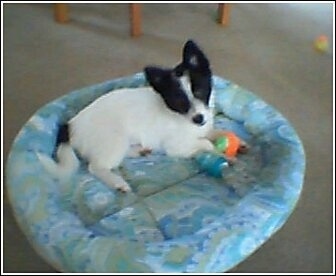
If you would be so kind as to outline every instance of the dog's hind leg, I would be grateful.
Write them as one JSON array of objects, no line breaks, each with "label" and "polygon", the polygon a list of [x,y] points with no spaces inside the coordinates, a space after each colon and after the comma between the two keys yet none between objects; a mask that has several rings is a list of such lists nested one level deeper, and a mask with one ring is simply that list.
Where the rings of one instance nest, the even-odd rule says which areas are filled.
[{"label": "dog's hind leg", "polygon": [[117,189],[123,192],[131,191],[129,184],[119,175],[113,172],[112,169],[116,168],[119,166],[127,152],[128,146],[126,143],[121,143],[114,144],[119,146],[115,146],[105,147],[106,151],[94,158],[89,160],[89,171],[99,179],[107,185],[112,188]]},{"label": "dog's hind leg", "polygon": [[127,192],[131,191],[131,189],[128,183],[119,175],[113,172],[112,172],[110,168],[105,168],[96,164],[92,163],[89,166],[89,171],[94,175],[104,182],[107,185],[112,188],[117,189],[123,192]]}]

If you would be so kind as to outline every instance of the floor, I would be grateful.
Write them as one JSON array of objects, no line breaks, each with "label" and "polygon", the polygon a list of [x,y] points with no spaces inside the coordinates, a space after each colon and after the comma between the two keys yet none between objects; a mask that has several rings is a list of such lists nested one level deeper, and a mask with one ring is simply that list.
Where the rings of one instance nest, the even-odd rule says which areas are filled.
[{"label": "floor", "polygon": [[[283,228],[251,256],[230,271],[232,272],[331,272],[333,268],[333,154],[333,44],[333,16],[334,4],[289,4],[233,4],[229,27],[223,27],[215,23],[217,4],[144,4],[143,9],[143,36],[133,40],[129,35],[128,8],[126,4],[70,4],[72,21],[65,25],[54,23],[51,4],[3,4],[4,78],[3,92],[4,108],[4,162],[7,157],[12,141],[22,126],[38,108],[50,101],[72,90],[114,78],[139,72],[146,64],[157,64],[171,66],[178,62],[182,45],[189,38],[195,39],[208,54],[214,73],[249,89],[278,109],[295,127],[304,144],[307,160],[305,181],[302,195],[295,210]],[[3,242],[3,268],[5,272],[56,272],[38,256],[37,256],[15,223],[6,194],[3,202]],[[328,35],[330,45],[326,53],[319,53],[313,49],[313,40],[320,34]]]}]

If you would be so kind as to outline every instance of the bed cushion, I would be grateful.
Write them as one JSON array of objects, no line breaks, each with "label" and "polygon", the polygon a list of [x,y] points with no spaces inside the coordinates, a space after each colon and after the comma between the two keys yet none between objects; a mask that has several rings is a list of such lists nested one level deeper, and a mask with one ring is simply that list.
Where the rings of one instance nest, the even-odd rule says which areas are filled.
[{"label": "bed cushion", "polygon": [[132,186],[133,192],[126,194],[110,189],[88,172],[84,160],[80,169],[67,183],[61,184],[47,173],[39,162],[36,152],[53,155],[58,125],[68,120],[99,96],[122,87],[137,87],[146,85],[143,73],[139,73],[131,76],[112,80],[74,91],[45,105],[35,113],[21,129],[14,141],[7,161],[6,180],[9,197],[16,218],[22,230],[39,255],[59,271],[68,272],[225,272],[245,259],[282,227],[294,209],[302,189],[305,166],[305,157],[302,144],[294,128],[279,112],[253,93],[229,81],[217,76],[213,77],[216,127],[231,130],[248,142],[252,149],[245,155],[240,155],[236,164],[226,169],[223,179],[211,177],[201,172],[195,160],[166,157],[162,152],[156,152],[146,157],[126,158],[118,170]]}]

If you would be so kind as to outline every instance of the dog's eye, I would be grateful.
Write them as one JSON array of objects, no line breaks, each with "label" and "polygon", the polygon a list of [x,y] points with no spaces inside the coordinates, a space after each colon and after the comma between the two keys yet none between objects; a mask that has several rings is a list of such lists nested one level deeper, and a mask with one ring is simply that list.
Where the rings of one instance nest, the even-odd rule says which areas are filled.
[{"label": "dog's eye", "polygon": [[194,96],[196,98],[200,100],[205,104],[208,105],[210,97],[212,87],[211,82],[211,77],[203,76],[193,73],[195,74],[190,74],[191,84],[191,89]]},{"label": "dog's eye", "polygon": [[190,108],[190,103],[188,98],[184,95],[180,95],[175,97],[171,100],[170,104],[168,104],[171,109],[179,113],[184,114],[188,113],[188,112]]}]

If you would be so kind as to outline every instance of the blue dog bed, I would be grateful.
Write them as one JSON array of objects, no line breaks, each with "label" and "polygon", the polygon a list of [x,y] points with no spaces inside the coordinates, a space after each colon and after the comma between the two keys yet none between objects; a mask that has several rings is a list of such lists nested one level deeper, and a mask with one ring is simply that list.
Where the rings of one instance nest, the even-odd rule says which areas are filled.
[{"label": "blue dog bed", "polygon": [[290,123],[277,111],[254,94],[220,77],[213,77],[217,127],[232,130],[252,146],[247,154],[239,156],[237,164],[226,169],[224,179],[213,178],[200,171],[194,159],[172,159],[157,151],[146,157],[126,158],[119,170],[132,186],[133,192],[125,194],[110,189],[88,172],[84,161],[78,173],[67,183],[61,185],[46,172],[38,160],[36,153],[41,152],[50,156],[54,154],[55,139],[59,124],[66,121],[98,97],[112,90],[124,87],[137,87],[145,85],[144,75],[140,73],[132,76],[113,80],[75,91],[56,100],[39,109],[23,127],[14,141],[7,161],[6,174],[8,193],[16,218],[21,228],[35,249],[44,259],[58,270],[64,272],[225,272],[242,261],[257,249],[284,224],[296,205],[302,188],[305,168],[305,157],[302,143]]}]

